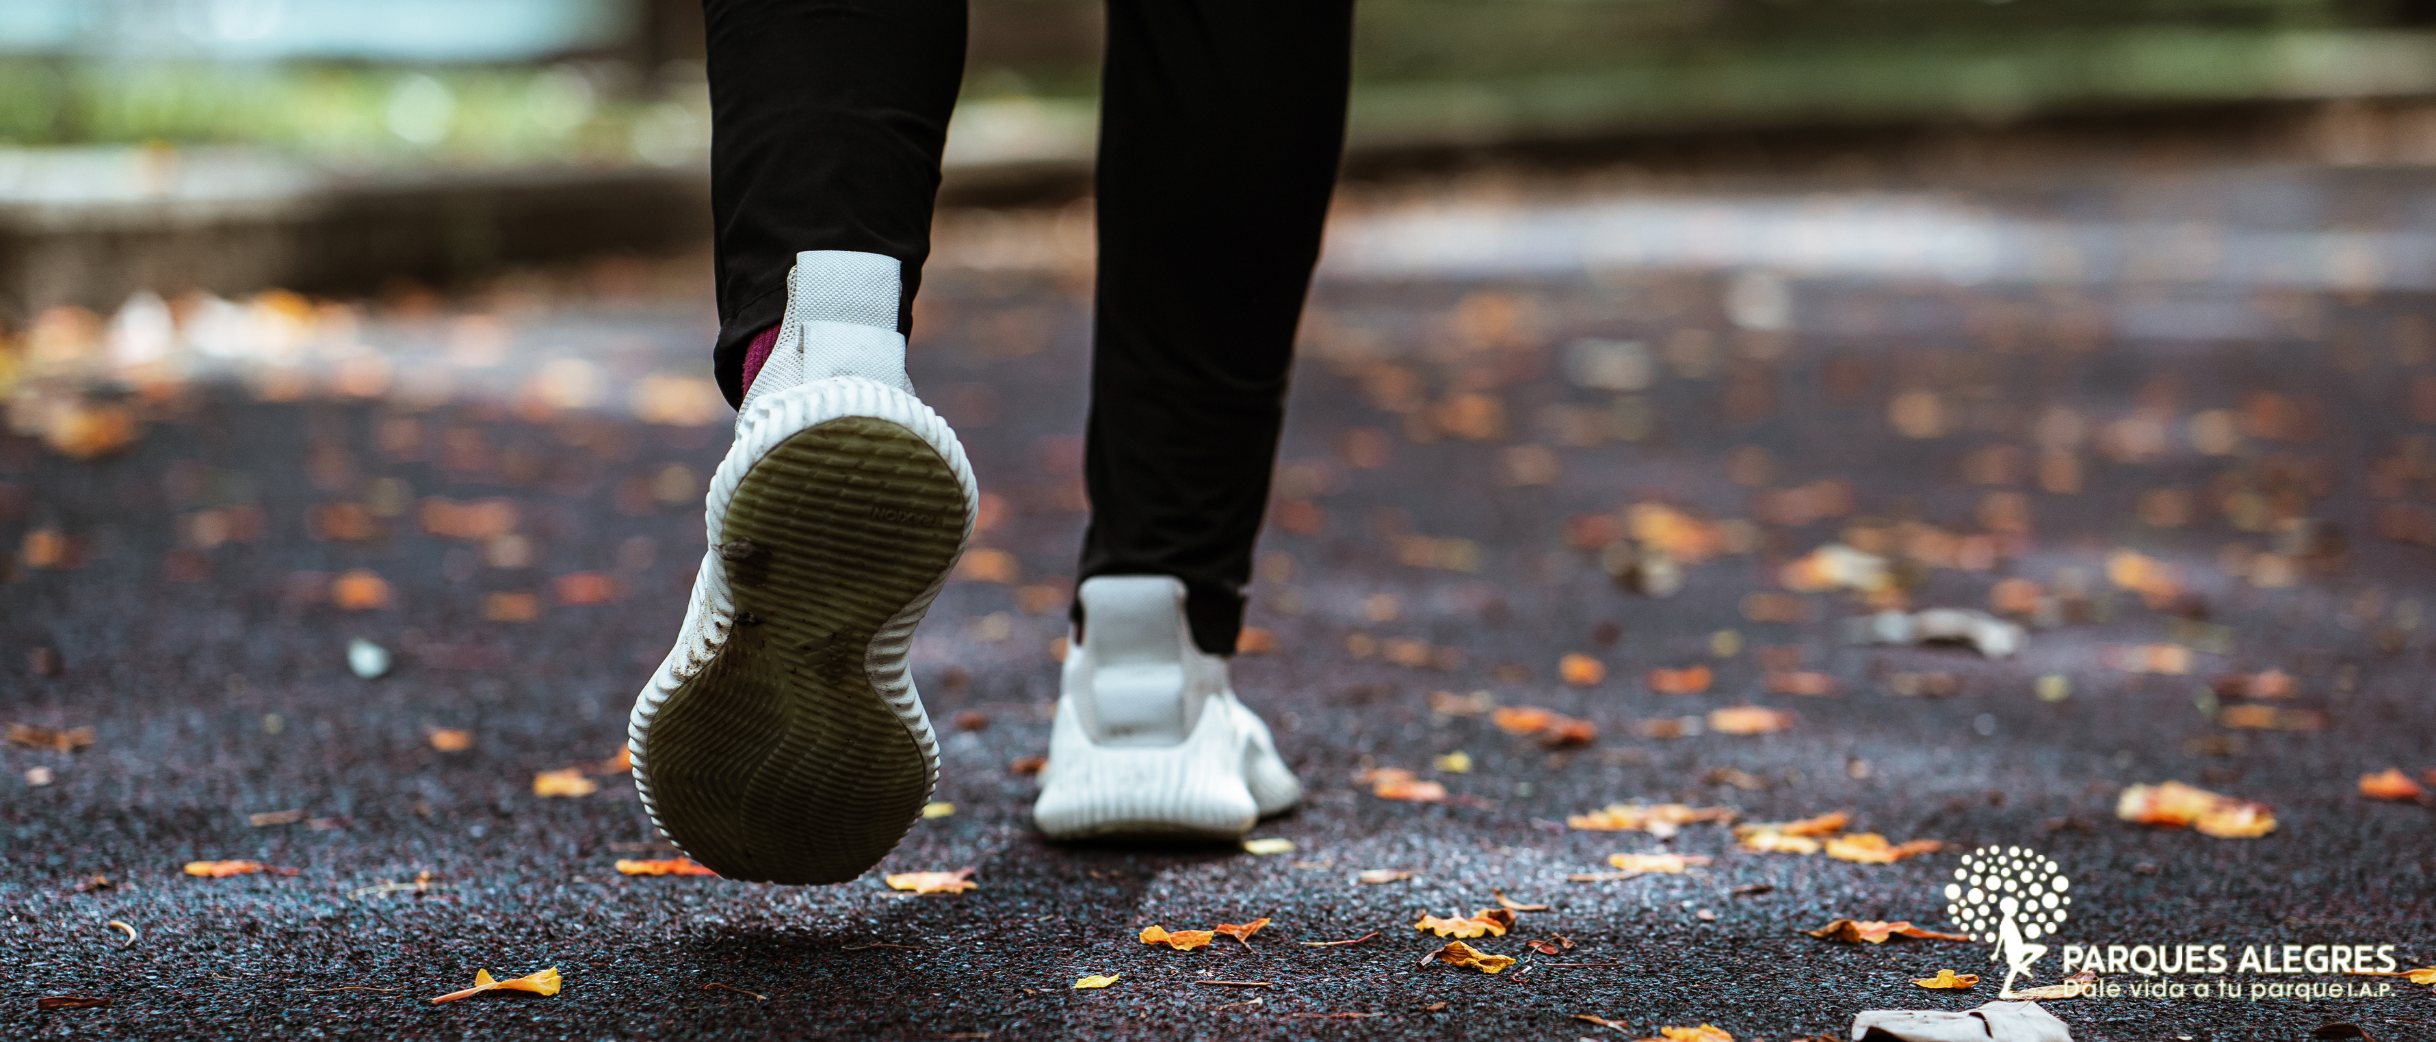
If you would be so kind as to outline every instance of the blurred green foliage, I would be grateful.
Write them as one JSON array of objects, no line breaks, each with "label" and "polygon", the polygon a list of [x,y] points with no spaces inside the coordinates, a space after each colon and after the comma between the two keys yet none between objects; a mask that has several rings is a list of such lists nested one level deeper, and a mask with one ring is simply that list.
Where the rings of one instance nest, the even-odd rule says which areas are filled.
[{"label": "blurred green foliage", "polygon": [[[1561,133],[1824,120],[1939,118],[2003,119],[2062,107],[2436,92],[2436,0],[1362,0],[1358,16],[1355,136],[1368,139]],[[466,66],[409,70],[357,64],[267,64],[0,57],[0,143],[250,143],[369,163],[414,156],[459,161],[684,161],[707,139],[707,108],[697,67],[681,62],[645,73],[612,59],[530,66]],[[1026,95],[1083,105],[1095,87],[1097,0],[975,0],[975,49],[967,99]]]}]

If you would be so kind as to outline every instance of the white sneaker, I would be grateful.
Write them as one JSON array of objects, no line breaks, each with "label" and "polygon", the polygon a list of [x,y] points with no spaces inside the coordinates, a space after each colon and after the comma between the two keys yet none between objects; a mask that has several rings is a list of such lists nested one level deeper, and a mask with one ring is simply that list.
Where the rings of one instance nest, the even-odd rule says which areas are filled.
[{"label": "white sneaker", "polygon": [[1226,660],[1195,648],[1184,616],[1185,586],[1169,576],[1103,576],[1084,581],[1078,592],[1084,615],[1083,633],[1066,658],[1041,795],[1034,810],[1036,825],[1051,839],[1140,834],[1238,838],[1264,816],[1284,811],[1299,799],[1300,784],[1279,758],[1269,728],[1234,697]]},{"label": "white sneaker", "polygon": [[947,424],[912,394],[897,322],[900,271],[894,258],[825,250],[798,254],[781,333],[741,408],[733,445],[712,479],[705,510],[709,544],[677,644],[635,702],[628,731],[637,788],[659,831],[698,861],[727,878],[800,884],[850,881],[878,862],[906,834],[934,790],[939,764],[936,739],[906,667],[909,637],[944,583],[971,533],[979,493],[963,450]]}]

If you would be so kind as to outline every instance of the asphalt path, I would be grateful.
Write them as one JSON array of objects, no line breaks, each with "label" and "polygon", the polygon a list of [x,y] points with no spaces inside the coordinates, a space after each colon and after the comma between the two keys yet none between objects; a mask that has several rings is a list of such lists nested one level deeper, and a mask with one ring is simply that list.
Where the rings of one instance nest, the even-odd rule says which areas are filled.
[{"label": "asphalt path", "polygon": [[[263,374],[168,383],[127,397],[143,433],[121,454],[76,460],[23,431],[0,436],[0,534],[14,551],[0,594],[0,721],[94,731],[80,751],[0,748],[0,1036],[30,1038],[1637,1038],[1709,1022],[1743,1040],[1838,1036],[1864,1008],[1963,1009],[1991,999],[2003,971],[1983,942],[1838,943],[1796,933],[1844,917],[1952,930],[1942,892],[1964,853],[1986,844],[2034,847],[2069,873],[2075,903],[2034,983],[2059,981],[2063,945],[2389,945],[2402,968],[2436,964],[2436,810],[2359,795],[2363,773],[2436,768],[2427,676],[2436,492],[2436,382],[2424,289],[2358,279],[2356,257],[2308,254],[2283,285],[2180,272],[1961,282],[1831,271],[1758,280],[1702,269],[1339,274],[1322,282],[1306,339],[1251,619],[1273,646],[1236,659],[1237,690],[1270,720],[1309,797],[1253,833],[1293,849],[1048,843],[1032,829],[1022,757],[1045,753],[1066,587],[1081,523],[1078,458],[1088,308],[1072,272],[945,270],[929,282],[912,375],[960,429],[997,512],[979,547],[1002,553],[948,588],[916,642],[916,678],[944,734],[943,803],[869,878],[818,889],[619,874],[617,860],[664,857],[624,777],[598,768],[622,744],[626,706],[672,639],[702,544],[699,483],[722,453],[726,424],[645,424],[624,390],[657,363],[698,376],[699,302],[669,296],[446,299],[434,314],[382,305],[368,337],[445,337],[455,314],[503,314],[519,357],[549,349],[603,360],[598,408],[539,402],[472,365],[438,398],[283,386]],[[2168,978],[2109,971],[2120,992],[2047,1004],[2082,1040],[2295,1039],[2342,1021],[2385,1039],[2436,1038],[2436,995],[2396,978],[2242,972]],[[2118,228],[2145,205],[2179,227],[2411,233],[2436,178],[2297,170],[2176,184],[2168,174],[1987,187],[1964,204]],[[1862,594],[1785,589],[1785,565],[1845,536],[1900,540],[1905,604],[1986,608],[1999,580],[2029,579],[2057,605],[2018,656],[1849,642]],[[1659,836],[1567,829],[1566,817],[1629,800],[1731,807],[1753,822],[1849,811],[1852,829],[1948,846],[1890,866],[1744,849],[1717,823]],[[1671,598],[1634,591],[1602,568],[1596,517],[1656,502],[1723,526]],[[2225,839],[2117,820],[2123,787],[2174,779],[2266,804],[2278,823],[2264,838]],[[1433,963],[1418,918],[1496,906],[1496,893],[1532,905],[1511,934],[1470,942],[1520,963],[1495,975]],[[1552,749],[1432,692],[1549,709],[1596,725],[1589,745]],[[2180,569],[2162,608],[2109,579],[2109,557],[2127,549]],[[1258,934],[1183,953],[1138,943],[1139,931],[1266,919]],[[1667,851],[1714,859],[1685,873],[1581,883],[1613,854]],[[565,990],[429,1004],[430,996],[551,966]],[[894,892],[882,874],[972,868],[979,888],[954,896]],[[1718,734],[1705,714],[1748,703],[1794,714],[1776,734]],[[1363,773],[1388,766],[1445,786],[1439,802],[1381,799]],[[2294,698],[2244,701],[2217,679],[2275,669],[2293,677]],[[2392,986],[2385,995],[2251,999],[2250,985]],[[1699,694],[1656,694],[1648,672],[1702,665],[1714,678]],[[536,772],[592,770],[592,795],[536,796]],[[2223,981],[2242,997],[2145,997],[2133,985]],[[245,858],[294,872],[195,878],[181,865]],[[356,638],[393,654],[387,676],[349,672]],[[1833,694],[1791,695],[1769,673],[1824,673]],[[1916,988],[1943,967],[1985,978],[1968,992]],[[2309,730],[2237,728],[2246,704]],[[512,524],[449,509],[493,499],[514,505]],[[1751,190],[1761,203],[1809,198],[1799,183]],[[1559,670],[1576,653],[1604,668],[1584,685]],[[62,995],[107,997],[103,1007],[37,1010]]]}]

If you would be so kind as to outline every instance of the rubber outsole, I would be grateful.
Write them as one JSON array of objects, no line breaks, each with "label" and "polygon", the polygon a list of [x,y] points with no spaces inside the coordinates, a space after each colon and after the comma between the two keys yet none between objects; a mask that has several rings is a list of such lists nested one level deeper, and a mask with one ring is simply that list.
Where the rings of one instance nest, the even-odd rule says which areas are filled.
[{"label": "rubber outsole", "polygon": [[955,562],[968,524],[966,497],[955,470],[920,436],[888,420],[848,415],[790,435],[756,462],[738,484],[719,528],[726,542],[716,550],[735,600],[735,624],[716,657],[661,704],[642,739],[658,825],[685,852],[725,878],[792,884],[834,883],[855,879],[886,855],[914,824],[935,783],[937,763],[871,681],[865,664],[876,632],[931,588]]}]

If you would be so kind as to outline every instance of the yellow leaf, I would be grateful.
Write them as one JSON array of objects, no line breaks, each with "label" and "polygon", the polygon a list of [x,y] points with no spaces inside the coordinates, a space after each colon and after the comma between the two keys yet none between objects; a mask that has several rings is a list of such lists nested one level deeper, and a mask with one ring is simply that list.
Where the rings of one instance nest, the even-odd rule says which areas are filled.
[{"label": "yellow leaf", "polygon": [[1167,931],[1162,926],[1154,924],[1141,932],[1138,938],[1142,943],[1153,945],[1164,943],[1174,950],[1186,951],[1204,947],[1214,939],[1215,931]]},{"label": "yellow leaf", "polygon": [[1829,857],[1846,861],[1869,864],[1891,864],[1907,858],[1941,850],[1944,844],[1935,840],[1917,840],[1898,845],[1888,843],[1882,835],[1875,833],[1858,833],[1829,838],[1825,842],[1825,851]]},{"label": "yellow leaf", "polygon": [[1705,856],[1666,853],[1648,854],[1618,853],[1610,856],[1608,860],[1613,867],[1623,871],[1638,874],[1681,874],[1689,867],[1703,866],[1711,863],[1712,859]]},{"label": "yellow leaf", "polygon": [[941,893],[954,894],[977,888],[978,884],[969,880],[975,869],[969,867],[951,872],[923,872],[890,874],[885,877],[885,883],[893,889],[911,891],[918,894]]},{"label": "yellow leaf", "polygon": [[1950,969],[1941,969],[1935,978],[1914,979],[1913,983],[1922,988],[1948,990],[1966,990],[1975,986],[1979,979],[1977,975],[1959,974]]},{"label": "yellow leaf", "polygon": [[431,1002],[436,1004],[461,999],[487,991],[500,990],[518,990],[549,996],[557,994],[561,989],[561,976],[556,966],[526,976],[503,981],[493,979],[487,970],[478,969],[473,987],[432,998]]},{"label": "yellow leaf", "polygon": [[1439,917],[1426,914],[1416,925],[1416,929],[1431,932],[1441,937],[1475,938],[1487,935],[1504,936],[1516,921],[1516,912],[1503,908],[1479,909],[1472,917]]},{"label": "yellow leaf", "polygon": [[921,817],[925,819],[935,819],[952,815],[955,811],[954,804],[947,802],[934,801],[925,804],[921,811]]},{"label": "yellow leaf", "polygon": [[534,776],[533,791],[538,797],[579,797],[589,795],[598,790],[598,784],[584,777],[579,768],[565,768],[556,770],[539,772]]},{"label": "yellow leaf", "polygon": [[1437,770],[1448,773],[1469,773],[1472,767],[1472,759],[1463,751],[1457,750],[1435,758],[1433,764]]},{"label": "yellow leaf", "polygon": [[1246,852],[1258,855],[1271,855],[1291,852],[1296,848],[1291,840],[1275,837],[1244,840],[1242,846]]},{"label": "yellow leaf", "polygon": [[1511,957],[1483,953],[1458,940],[1451,942],[1435,954],[1436,961],[1459,967],[1469,967],[1477,969],[1484,973],[1495,974],[1513,965],[1516,960]]},{"label": "yellow leaf", "polygon": [[1666,1026],[1659,1029],[1661,1038],[1645,1039],[1639,1042],[1735,1042],[1729,1033],[1710,1024],[1704,1023],[1696,1027],[1680,1027]]},{"label": "yellow leaf", "polygon": [[1098,989],[1107,987],[1120,979],[1121,974],[1089,975],[1078,979],[1072,986],[1074,990]]}]

